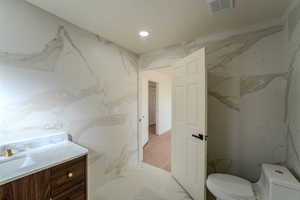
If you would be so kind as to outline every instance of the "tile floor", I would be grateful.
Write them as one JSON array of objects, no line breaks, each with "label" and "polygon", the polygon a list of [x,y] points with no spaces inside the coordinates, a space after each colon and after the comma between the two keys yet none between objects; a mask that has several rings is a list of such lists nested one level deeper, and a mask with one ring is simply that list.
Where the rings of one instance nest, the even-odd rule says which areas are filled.
[{"label": "tile floor", "polygon": [[[149,143],[145,148],[144,154],[144,162],[141,167],[129,168],[120,177],[115,179],[98,189],[96,195],[98,200],[191,200],[190,196],[189,196],[175,180],[169,172],[171,168],[170,164],[171,134],[167,132],[165,136],[155,136],[155,127],[152,127]],[[156,159],[148,159],[148,155],[157,156]],[[214,200],[211,195],[208,195],[207,200]],[[155,151],[150,149],[155,146]],[[164,148],[159,146],[164,144]],[[147,160],[150,164],[145,163]],[[163,162],[163,160],[167,160],[167,162]],[[158,138],[163,137],[163,140]],[[160,142],[155,141],[160,139]],[[169,150],[165,149],[169,148]],[[145,158],[146,153],[146,160]]]},{"label": "tile floor", "polygon": [[147,164],[143,164],[143,166],[135,168],[129,169],[119,178],[114,180],[100,188],[97,192],[97,196],[99,200],[192,200],[189,196],[177,183],[172,177],[170,173],[169,173],[164,170],[151,166]]},{"label": "tile floor", "polygon": [[151,165],[165,170],[169,172],[171,171],[171,132],[168,132],[164,134],[159,136],[155,134],[156,126],[152,124],[149,128],[149,139],[148,143],[144,146],[144,152],[143,156],[144,158],[144,162]]}]

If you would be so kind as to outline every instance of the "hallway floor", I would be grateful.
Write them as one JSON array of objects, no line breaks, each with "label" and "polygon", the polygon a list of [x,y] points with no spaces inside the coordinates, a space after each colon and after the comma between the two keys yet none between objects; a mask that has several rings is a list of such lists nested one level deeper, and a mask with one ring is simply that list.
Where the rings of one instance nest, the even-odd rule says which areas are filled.
[{"label": "hallway floor", "polygon": [[144,160],[142,160],[146,163],[151,165],[165,170],[169,172],[171,171],[171,133],[170,131],[160,136],[156,135],[156,127],[155,125],[151,125],[150,127],[149,125],[149,139],[148,143],[144,146],[143,156]]}]

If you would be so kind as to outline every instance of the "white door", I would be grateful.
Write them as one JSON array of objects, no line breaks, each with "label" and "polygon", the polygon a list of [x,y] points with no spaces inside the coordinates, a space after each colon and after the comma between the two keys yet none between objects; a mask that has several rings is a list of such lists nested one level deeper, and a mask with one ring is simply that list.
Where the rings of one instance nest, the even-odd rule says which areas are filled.
[{"label": "white door", "polygon": [[172,107],[172,160],[172,174],[177,181],[184,187],[194,200],[206,200],[206,192],[205,185],[206,179],[207,133],[206,125],[207,111],[207,90],[205,60],[205,50],[202,49],[183,59],[174,65],[175,73],[172,89],[173,106]]}]

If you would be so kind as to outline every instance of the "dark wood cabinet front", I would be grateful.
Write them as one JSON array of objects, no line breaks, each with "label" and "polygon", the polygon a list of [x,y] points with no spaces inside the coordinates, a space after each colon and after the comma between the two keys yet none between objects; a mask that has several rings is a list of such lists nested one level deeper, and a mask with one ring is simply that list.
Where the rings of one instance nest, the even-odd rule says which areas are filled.
[{"label": "dark wood cabinet front", "polygon": [[49,200],[51,196],[50,186],[49,181],[50,183],[50,170],[44,170],[44,171],[25,177],[9,183],[2,186],[0,186],[0,200]]},{"label": "dark wood cabinet front", "polygon": [[0,200],[67,200],[87,200],[87,178],[86,156],[84,156],[59,165],[43,171],[24,177],[1,186],[0,187]]},{"label": "dark wood cabinet front", "polygon": [[77,185],[71,188],[70,189],[63,192],[53,198],[53,200],[86,200],[86,193],[85,184],[83,183],[78,185]]},{"label": "dark wood cabinet front", "polygon": [[87,158],[83,157],[81,158],[75,159],[71,161],[61,164],[52,168],[51,169],[51,186],[52,196],[55,196],[64,192],[75,186],[85,182],[86,164],[86,159]]}]

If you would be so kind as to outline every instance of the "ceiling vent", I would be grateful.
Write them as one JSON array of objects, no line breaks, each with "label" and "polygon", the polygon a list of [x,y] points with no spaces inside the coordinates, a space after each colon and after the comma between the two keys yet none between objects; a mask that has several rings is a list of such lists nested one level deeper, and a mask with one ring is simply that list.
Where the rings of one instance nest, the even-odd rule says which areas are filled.
[{"label": "ceiling vent", "polygon": [[207,0],[208,5],[209,9],[212,13],[220,11],[224,9],[230,8],[234,8],[234,0]]}]

